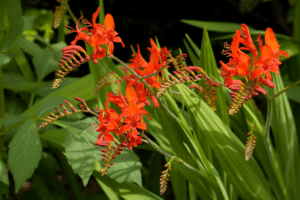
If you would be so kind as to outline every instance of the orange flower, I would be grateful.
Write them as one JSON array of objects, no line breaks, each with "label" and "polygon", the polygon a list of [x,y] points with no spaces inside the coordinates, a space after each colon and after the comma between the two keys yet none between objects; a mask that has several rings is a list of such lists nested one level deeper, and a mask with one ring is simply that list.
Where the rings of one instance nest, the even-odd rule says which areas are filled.
[{"label": "orange flower", "polygon": [[[279,58],[280,56],[284,56],[288,57],[288,53],[279,49],[279,45],[277,41],[274,33],[271,28],[266,28],[265,39],[265,43],[264,47],[259,33],[257,40],[261,53],[259,57],[257,50],[253,42],[247,25],[242,24],[242,34],[240,30],[237,30],[234,36],[232,41],[231,46],[225,44],[225,49],[228,49],[223,51],[224,54],[230,56],[229,62],[224,64],[221,60],[222,69],[221,76],[225,78],[224,82],[225,86],[229,86],[233,84],[232,76],[240,76],[245,78],[248,85],[255,90],[262,91],[263,89],[259,88],[257,84],[263,84],[270,87],[274,87],[274,86],[270,72],[278,73],[280,63]],[[249,56],[241,51],[243,50],[251,51],[250,52],[252,56],[252,61]],[[239,47],[240,43],[245,46]],[[231,52],[230,54],[229,49]]]},{"label": "orange flower", "polygon": [[[111,55],[113,54],[114,46],[114,42],[121,43],[124,48],[125,46],[120,37],[117,37],[118,33],[114,30],[115,26],[114,20],[112,16],[109,14],[106,15],[104,21],[104,25],[95,22],[99,14],[100,8],[101,7],[98,7],[92,18],[92,22],[91,24],[88,20],[84,20],[88,27],[91,27],[90,30],[86,27],[78,29],[78,24],[81,18],[81,16],[76,25],[76,30],[68,26],[66,26],[72,30],[68,32],[75,32],[77,33],[76,37],[74,41],[72,41],[72,45],[76,44],[78,40],[82,40],[93,47],[93,53],[92,57],[94,62],[97,63],[97,59],[101,59],[103,57],[107,55]],[[107,51],[102,48],[101,45],[106,45],[107,49]],[[89,33],[86,33],[81,31],[85,31]]]}]

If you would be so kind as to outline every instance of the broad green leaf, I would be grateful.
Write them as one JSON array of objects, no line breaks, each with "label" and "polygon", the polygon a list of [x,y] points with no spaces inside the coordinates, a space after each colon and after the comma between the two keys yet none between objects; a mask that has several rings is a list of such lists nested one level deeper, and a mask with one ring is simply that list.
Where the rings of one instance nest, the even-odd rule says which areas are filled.
[{"label": "broad green leaf", "polygon": [[155,200],[162,200],[162,198],[141,187],[134,184],[127,182],[123,182],[125,183],[120,184],[119,188],[119,192],[120,196],[126,200],[140,199]]},{"label": "broad green leaf", "polygon": [[198,124],[199,133],[196,133],[197,138],[199,134],[206,136],[204,139],[212,146],[212,149],[222,167],[228,176],[229,180],[234,186],[240,196],[244,199],[273,199],[269,184],[257,162],[253,159],[250,159],[247,163],[244,159],[244,146],[232,132],[208,106],[200,99],[193,96],[191,92],[185,85],[181,84],[177,86],[185,100],[187,107],[194,116]]},{"label": "broad green leaf", "polygon": [[[275,146],[281,166],[284,175],[285,183],[291,195],[291,199],[294,199],[300,196],[300,192],[297,188],[298,182],[300,179],[300,165],[299,146],[299,142],[294,120],[291,108],[286,94],[284,93],[279,96],[273,100],[272,105],[273,114],[271,127],[273,135],[275,140]],[[276,87],[272,89],[268,89],[268,93],[271,95],[275,94],[280,91],[284,88],[281,78],[281,76],[274,75],[272,79]]]},{"label": "broad green leaf", "polygon": [[68,85],[63,88],[59,88],[29,108],[23,113],[21,114],[24,116],[31,117],[35,116],[42,103],[48,98],[55,96],[59,96],[65,99],[69,99],[71,103],[77,104],[79,102],[74,100],[74,97],[79,97],[87,101],[91,99],[95,98],[95,96],[93,92],[93,87],[94,83],[92,78],[91,75],[86,75],[73,83]]},{"label": "broad green leaf", "polygon": [[125,148],[120,155],[117,156],[113,161],[113,166],[108,170],[107,175],[111,177],[113,179],[120,183],[127,182],[132,182],[142,187],[142,181],[141,176],[142,178],[141,171],[142,165],[138,157],[133,151],[126,148]]},{"label": "broad green leaf", "polygon": [[[53,81],[46,81],[48,82],[43,81],[44,85],[38,89],[35,93],[43,97],[45,97],[53,92],[57,91],[53,89],[52,90],[52,85]],[[59,89],[61,89],[66,86],[74,82],[79,80],[81,78],[75,77],[66,77],[64,81],[60,84]]]},{"label": "broad green leaf", "polygon": [[63,108],[59,105],[62,103],[69,111],[71,111],[70,107],[64,103],[64,100],[69,100],[59,96],[52,96],[50,97],[45,99],[42,103],[37,111],[35,116],[37,117],[41,117],[42,115],[49,114],[49,112],[55,112],[57,111],[53,108],[56,107],[63,112]]},{"label": "broad green leaf", "polygon": [[41,158],[42,145],[41,145],[39,137],[36,128],[36,124],[34,119],[28,119],[20,128],[12,140],[9,145],[8,160],[8,164],[13,176],[15,184],[15,192],[18,192],[21,187],[25,182],[25,181],[31,177]]},{"label": "broad green leaf", "polygon": [[[182,19],[181,22],[200,28],[203,28],[205,25],[208,31],[225,32],[234,32],[239,29],[241,29],[241,25],[237,23],[225,22],[212,22],[206,21],[190,20]],[[248,26],[249,30],[254,30],[252,27]]]},{"label": "broad green leaf", "polygon": [[44,48],[41,52],[41,55],[39,56],[34,56],[34,58],[32,59],[35,70],[37,75],[37,79],[38,81],[42,81],[48,74],[59,68],[58,63],[54,58],[54,56],[53,51],[48,48]]},{"label": "broad green leaf", "polygon": [[71,166],[74,172],[80,176],[83,182],[84,186],[86,186],[95,168],[95,163],[100,161],[102,158],[100,150],[94,144],[97,139],[97,132],[91,127],[91,123],[97,123],[97,119],[96,121],[95,118],[86,118],[86,119],[79,121],[71,123],[61,122],[65,127],[69,133],[65,141],[64,147],[66,151],[66,155],[68,162]]},{"label": "broad green leaf", "polygon": [[[2,15],[0,19],[1,23],[0,22],[1,32],[5,35],[1,35],[5,37],[3,49],[7,51],[15,42],[17,38],[21,35],[23,28],[23,24],[21,2],[20,0],[11,0],[9,1],[4,1],[1,6],[1,15]],[[1,46],[0,44],[0,48],[1,50]]]},{"label": "broad green leaf", "polygon": [[43,55],[43,50],[40,46],[35,43],[30,41],[23,37],[21,37],[17,40],[16,45],[17,45],[21,48],[22,48],[23,51],[33,56],[37,56],[42,57]]},{"label": "broad green leaf", "polygon": [[40,133],[40,138],[48,141],[58,145],[62,147],[63,147],[64,144],[67,136],[68,135],[68,131],[65,129],[49,129],[51,130],[47,130],[41,134]]}]

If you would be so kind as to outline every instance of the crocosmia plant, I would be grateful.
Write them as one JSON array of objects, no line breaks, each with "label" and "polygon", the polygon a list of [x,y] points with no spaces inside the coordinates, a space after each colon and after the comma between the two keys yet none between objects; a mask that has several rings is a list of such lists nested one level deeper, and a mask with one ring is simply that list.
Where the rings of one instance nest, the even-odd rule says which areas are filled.
[{"label": "crocosmia plant", "polygon": [[[224,31],[224,23],[208,22],[206,27],[203,22],[192,20],[182,20],[182,22],[203,28],[202,47],[197,46],[188,35],[184,42],[187,54],[180,49],[176,55],[155,37],[149,38],[149,47],[143,47],[138,44],[131,46],[131,58],[124,62],[113,54],[117,51],[128,51],[129,44],[124,44],[122,33],[117,33],[118,25],[111,14],[103,14],[102,2],[93,14],[91,20],[74,17],[67,0],[59,0],[60,5],[55,8],[54,28],[58,28],[61,35],[67,29],[68,37],[73,37],[69,45],[63,42],[52,45],[39,38],[47,47],[43,48],[20,33],[16,45],[12,47],[4,43],[0,56],[4,61],[0,65],[10,64],[10,59],[15,59],[14,65],[19,64],[26,87],[20,87],[20,91],[31,93],[29,106],[20,116],[9,113],[5,116],[1,106],[0,145],[9,144],[7,148],[0,147],[0,194],[6,200],[15,187],[14,193],[27,191],[26,185],[38,194],[27,194],[33,199],[49,195],[53,198],[70,199],[89,199],[90,191],[82,188],[95,187],[100,199],[105,194],[108,199],[206,199],[283,199],[290,200],[299,198],[300,165],[299,144],[294,117],[287,96],[299,104],[299,98],[288,96],[285,91],[297,91],[299,81],[285,81],[285,88],[279,70],[285,64],[283,60],[300,54],[296,48],[281,46],[280,40],[286,43],[295,40],[275,33],[269,26],[265,31],[259,31],[244,24],[229,24],[227,32],[231,33],[222,51],[223,59],[216,63],[207,30]],[[31,74],[26,72],[29,68],[22,66],[18,59],[7,54],[7,50],[19,53],[23,51],[32,55],[37,79]],[[66,77],[81,66],[89,66],[90,73],[82,78],[74,78]],[[51,85],[42,83],[47,74],[51,72],[55,62],[56,77]],[[0,82],[4,73],[4,88],[12,89],[6,80],[16,79],[3,68],[0,75]],[[66,9],[76,25],[63,25]],[[148,57],[142,55],[142,47],[148,51]],[[0,106],[4,105],[2,97]],[[10,37],[5,36],[3,41]]]}]

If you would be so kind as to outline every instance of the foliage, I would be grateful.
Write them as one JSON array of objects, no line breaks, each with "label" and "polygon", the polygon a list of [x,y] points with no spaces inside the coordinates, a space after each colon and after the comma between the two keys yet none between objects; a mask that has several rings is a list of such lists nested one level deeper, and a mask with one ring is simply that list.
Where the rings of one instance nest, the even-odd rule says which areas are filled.
[{"label": "foliage", "polygon": [[[300,8],[295,10],[294,38],[274,33],[270,27],[264,32],[243,24],[189,20],[183,22],[204,29],[200,48],[187,34],[184,42],[187,52],[176,55],[165,47],[161,48],[159,41],[150,38],[149,59],[144,59],[138,45],[128,63],[120,60],[114,54],[114,44],[125,46],[117,32],[118,26],[110,14],[104,15],[102,0],[91,21],[75,18],[67,1],[60,0],[53,17],[53,12],[38,9],[22,14],[21,1],[0,1],[0,105],[0,196],[4,199],[20,197],[27,198],[92,199],[104,198],[113,199],[282,199],[297,199],[300,195],[298,188],[300,177],[300,161],[297,125],[300,121],[291,111],[299,108],[299,81],[293,73],[299,73],[299,45],[293,40],[298,40]],[[225,43],[223,54],[228,56],[229,60],[216,61],[208,31],[230,34],[223,37],[232,44]],[[65,42],[64,20],[70,15],[77,27],[67,26],[75,38],[69,46]],[[263,2],[257,1],[249,2],[240,0],[240,12],[249,12]],[[90,74],[78,78],[70,77],[73,73],[89,65]],[[52,23],[58,29],[56,42],[54,42]],[[83,48],[76,43],[81,39],[87,45]],[[185,59],[190,59],[193,66],[187,66]],[[282,73],[278,71],[280,67],[290,69]],[[258,43],[251,41],[256,36]],[[296,8],[300,6],[297,0]]]}]

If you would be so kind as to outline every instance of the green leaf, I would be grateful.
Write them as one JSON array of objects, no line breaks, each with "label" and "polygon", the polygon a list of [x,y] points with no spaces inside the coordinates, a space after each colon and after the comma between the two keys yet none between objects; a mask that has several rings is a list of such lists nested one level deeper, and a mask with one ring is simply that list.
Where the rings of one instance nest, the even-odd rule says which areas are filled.
[{"label": "green leaf", "polygon": [[12,172],[15,184],[15,192],[18,192],[27,179],[31,177],[33,173],[35,168],[37,168],[39,161],[41,157],[42,146],[36,129],[36,124],[34,119],[28,119],[20,128],[12,140],[9,145],[8,160],[8,164]]},{"label": "green leaf", "polygon": [[31,117],[35,116],[42,103],[48,98],[55,96],[59,96],[65,99],[69,99],[71,103],[77,103],[79,102],[74,100],[74,97],[79,97],[87,101],[92,99],[96,97],[95,96],[93,92],[93,88],[94,82],[91,76],[92,75],[87,75],[61,89],[60,88],[56,90],[35,104],[29,108],[23,113],[21,114],[24,116]]},{"label": "green leaf", "polygon": [[244,146],[235,135],[205,103],[200,98],[196,98],[186,86],[182,84],[177,85],[177,86],[184,99],[188,109],[194,116],[198,126],[198,130],[195,134],[199,139],[205,140],[211,147],[218,161],[228,176],[230,183],[232,183],[240,196],[244,199],[274,199],[272,192],[271,194],[270,186],[261,169],[255,160],[251,158],[247,163],[244,159]]},{"label": "green leaf", "polygon": [[[273,114],[271,127],[272,131],[275,141],[275,145],[276,149],[283,173],[285,181],[285,184],[291,195],[291,199],[294,199],[300,196],[300,191],[297,189],[298,181],[300,178],[300,163],[299,146],[299,142],[298,135],[296,130],[295,123],[291,107],[288,100],[287,95],[283,93],[272,101],[272,110]],[[272,80],[275,84],[275,88],[271,89],[268,88],[268,94],[273,95],[280,91],[284,88],[282,81],[281,76],[274,75]]]},{"label": "green leaf", "polygon": [[[2,7],[1,10],[1,16],[0,21],[1,32],[4,33],[5,38],[3,48],[3,50],[8,50],[15,42],[17,38],[21,35],[23,28],[23,24],[21,2],[20,0],[12,0],[8,1],[4,1],[0,7]],[[1,46],[0,44],[0,48],[1,50]]]},{"label": "green leaf", "polygon": [[[182,19],[181,22],[200,28],[203,28],[205,25],[208,31],[225,32],[234,32],[239,29],[241,29],[241,25],[239,23],[221,22],[212,22],[206,21],[190,20]],[[252,27],[248,26],[249,30],[254,30]]]},{"label": "green leaf", "polygon": [[30,41],[23,37],[21,37],[17,40],[16,44],[21,48],[22,48],[23,51],[33,56],[42,56],[43,54],[43,50],[40,46],[35,43]]},{"label": "green leaf", "polygon": [[[218,81],[223,82],[223,81],[217,69],[217,65],[216,61],[210,41],[206,26],[204,26],[203,33],[203,35],[201,44],[200,65],[208,75]],[[222,87],[217,88],[217,108],[216,112],[217,114],[227,126],[230,126],[229,118],[227,113],[228,109],[228,107],[226,104],[225,95],[224,91]]]},{"label": "green leaf", "polygon": [[131,183],[125,182],[121,184],[120,185],[119,192],[121,197],[127,200],[139,199],[156,200],[162,200],[162,198],[141,187]]},{"label": "green leaf", "polygon": [[11,57],[4,53],[0,53],[0,68],[2,71],[2,67],[8,63],[10,62],[11,58]]},{"label": "green leaf", "polygon": [[97,120],[94,118],[86,118],[86,119],[79,121],[71,123],[62,123],[67,126],[65,127],[69,133],[65,141],[64,147],[66,151],[66,155],[68,162],[71,166],[74,172],[80,176],[83,182],[84,186],[86,186],[89,180],[89,179],[95,168],[95,163],[100,161],[102,158],[100,150],[94,144],[97,140],[98,133],[91,127],[91,123],[97,123]]},{"label": "green leaf", "polygon": [[0,163],[0,182],[5,183],[3,184],[9,185],[8,175],[8,171],[6,166],[1,160]]},{"label": "green leaf", "polygon": [[51,130],[47,130],[41,134],[40,133],[40,138],[48,141],[58,145],[62,147],[63,147],[64,144],[68,134],[67,130],[63,129],[49,129]]},{"label": "green leaf", "polygon": [[36,70],[37,78],[38,81],[42,81],[48,74],[54,71],[58,68],[58,63],[54,58],[54,56],[53,51],[48,48],[42,49],[41,56],[34,56],[34,58],[32,59],[35,70]]},{"label": "green leaf", "polygon": [[127,182],[133,182],[142,187],[141,171],[142,165],[137,155],[133,151],[126,148],[125,148],[120,155],[117,156],[113,161],[113,166],[108,170],[107,175],[109,176],[115,180],[120,183]]}]

